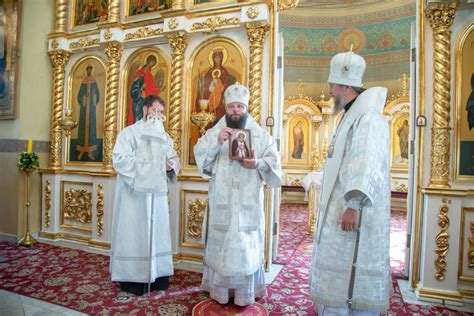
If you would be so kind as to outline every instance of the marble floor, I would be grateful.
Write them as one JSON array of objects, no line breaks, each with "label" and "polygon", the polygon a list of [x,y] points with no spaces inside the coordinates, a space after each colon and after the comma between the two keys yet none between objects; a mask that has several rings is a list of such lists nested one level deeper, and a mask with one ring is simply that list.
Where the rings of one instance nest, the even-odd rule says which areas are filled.
[{"label": "marble floor", "polygon": [[65,315],[72,316],[87,315],[80,312],[56,305],[10,292],[2,290],[0,290],[0,315],[5,316],[19,316],[23,315],[32,316],[32,315],[39,316],[48,316]]}]

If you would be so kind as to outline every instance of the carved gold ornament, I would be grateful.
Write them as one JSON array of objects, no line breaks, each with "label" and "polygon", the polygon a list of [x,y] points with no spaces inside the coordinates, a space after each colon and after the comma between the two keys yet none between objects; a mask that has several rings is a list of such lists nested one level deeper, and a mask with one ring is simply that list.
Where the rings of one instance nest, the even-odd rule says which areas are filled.
[{"label": "carved gold ornament", "polygon": [[103,225],[104,205],[104,200],[103,185],[99,183],[98,187],[97,196],[97,206],[96,204],[97,212],[97,232],[98,236],[102,236],[103,232]]},{"label": "carved gold ornament", "polygon": [[50,180],[46,180],[45,195],[45,224],[44,222],[45,227],[49,227],[50,225],[50,219],[51,199],[51,184]]},{"label": "carved gold ornament", "polygon": [[62,130],[60,124],[62,118],[63,110],[64,88],[64,69],[72,53],[62,50],[57,50],[49,52],[50,58],[53,68],[53,95],[51,116],[50,137],[50,143],[49,166],[53,169],[61,169],[61,150]]},{"label": "carved gold ornament", "polygon": [[179,21],[175,18],[171,18],[168,22],[168,26],[170,30],[172,30],[176,29],[179,24]]},{"label": "carved gold ornament", "polygon": [[64,219],[70,220],[87,224],[91,223],[92,215],[92,192],[84,189],[69,189],[65,190],[64,203]]},{"label": "carved gold ornament", "polygon": [[469,240],[469,248],[467,256],[468,256],[468,260],[469,268],[474,268],[474,221],[471,221],[470,226],[471,233],[471,237],[467,240]]},{"label": "carved gold ornament", "polygon": [[184,55],[189,39],[185,33],[181,32],[178,32],[173,34],[168,35],[169,43],[172,50],[172,63],[171,78],[170,101],[168,132],[173,140],[174,142],[174,148],[178,156],[181,156],[181,134],[182,128],[181,124],[182,112],[182,93],[183,73]]},{"label": "carved gold ornament", "polygon": [[108,29],[106,29],[103,34],[105,42],[106,41],[107,41],[111,39],[112,37],[112,32],[110,28]]},{"label": "carved gold ornament", "polygon": [[[320,99],[316,102],[315,103],[321,108],[330,108],[333,103],[333,101],[331,97],[327,100],[325,100],[325,95],[323,89],[321,92]],[[311,99],[309,101],[314,103],[311,98],[312,97],[308,97]]]},{"label": "carved gold ornament", "polygon": [[399,185],[395,188],[395,192],[399,192],[408,193],[408,186],[405,184],[403,183]]},{"label": "carved gold ornament", "polygon": [[279,11],[283,11],[292,9],[297,7],[299,0],[278,0],[278,5]]},{"label": "carved gold ornament", "polygon": [[208,204],[208,202],[204,200],[200,199],[196,199],[196,200],[188,202],[187,221],[187,232],[188,236],[198,238],[202,238],[202,227]]},{"label": "carved gold ornament", "polygon": [[288,115],[293,116],[300,114],[304,114],[307,112],[302,108],[304,107],[298,106],[296,107],[295,108],[295,109],[288,113]]},{"label": "carved gold ornament", "polygon": [[302,184],[300,179],[294,179],[291,183],[290,185],[293,186],[302,187]]},{"label": "carved gold ornament", "polygon": [[437,234],[436,239],[436,247],[435,252],[437,256],[435,260],[435,265],[436,269],[435,278],[438,280],[444,280],[445,276],[447,263],[446,262],[446,255],[449,249],[449,236],[448,229],[450,221],[447,215],[449,209],[447,205],[440,206],[438,217],[438,224],[441,228],[441,231]]},{"label": "carved gold ornament", "polygon": [[246,13],[249,18],[252,19],[256,18],[259,14],[260,13],[258,8],[256,7],[252,7],[248,9]]},{"label": "carved gold ornament", "polygon": [[456,0],[451,3],[447,3],[443,4],[439,3],[434,3],[427,7],[425,14],[429,21],[430,25],[434,31],[441,32],[448,31],[452,24],[454,20],[457,7],[458,5]]},{"label": "carved gold ornament", "polygon": [[71,48],[69,49],[84,49],[84,48],[92,46],[97,45],[100,43],[100,39],[99,38],[85,37],[86,38],[81,38],[79,41],[70,43],[69,47]]},{"label": "carved gold ornament", "polygon": [[54,51],[55,50],[59,47],[59,44],[57,40],[55,39],[54,38],[51,42],[51,47]]},{"label": "carved gold ornament", "polygon": [[156,36],[163,33],[163,29],[157,28],[159,29],[153,29],[149,27],[145,26],[147,27],[143,27],[132,33],[125,34],[124,38],[126,41],[131,40],[145,38],[149,37]]},{"label": "carved gold ornament", "polygon": [[104,45],[104,51],[108,58],[107,70],[106,89],[105,112],[104,137],[103,168],[103,170],[109,172],[113,170],[112,161],[112,152],[116,137],[117,129],[117,122],[118,95],[119,73],[119,67],[120,61],[123,51],[123,45],[117,41],[113,41]]},{"label": "carved gold ornament", "polygon": [[221,16],[215,16],[208,18],[203,22],[192,23],[191,31],[200,30],[206,30],[206,34],[207,33],[215,32],[218,27],[228,26],[233,25],[237,25],[240,23],[240,19],[236,17],[232,18],[225,18]]},{"label": "carved gold ornament", "polygon": [[457,3],[449,4],[434,4],[425,12],[433,30],[434,44],[433,62],[434,68],[433,98],[434,102],[433,107],[433,117],[431,151],[430,186],[439,187],[449,187],[449,166],[451,130],[450,125],[450,106],[451,46],[451,31],[449,30],[454,20]]},{"label": "carved gold ornament", "polygon": [[250,62],[249,85],[250,94],[249,107],[249,112],[254,119],[259,123],[261,118],[261,93],[262,73],[263,51],[263,44],[269,30],[269,26],[262,22],[263,23],[247,23],[246,26],[248,39],[250,43]]}]

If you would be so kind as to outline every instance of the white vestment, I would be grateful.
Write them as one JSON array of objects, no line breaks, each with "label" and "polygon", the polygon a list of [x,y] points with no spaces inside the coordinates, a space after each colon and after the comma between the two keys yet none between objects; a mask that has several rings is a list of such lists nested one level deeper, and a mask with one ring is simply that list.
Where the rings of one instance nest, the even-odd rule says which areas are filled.
[{"label": "white vestment", "polygon": [[[167,133],[163,130],[161,122],[153,124],[150,119],[147,123],[140,121],[124,129],[118,136],[113,152],[113,165],[118,174],[117,179],[113,216],[112,239],[112,251],[110,265],[112,281],[139,282],[143,283],[154,282],[157,277],[173,275],[173,268],[171,248],[171,240],[167,191],[167,177],[175,181],[175,176],[179,171],[179,160],[173,148],[173,142]],[[166,172],[166,161],[171,161],[174,169],[170,172]],[[153,214],[153,230],[151,226],[152,198],[154,207]],[[152,247],[150,264],[150,241]],[[150,231],[154,234],[150,240]]]},{"label": "white vestment", "polygon": [[392,289],[390,274],[389,241],[390,207],[390,182],[389,161],[390,143],[388,123],[382,113],[387,91],[385,88],[370,88],[360,94],[343,118],[336,131],[329,150],[324,173],[317,227],[313,249],[310,295],[314,303],[335,307],[345,307],[348,303],[352,265],[355,249],[356,231],[344,232],[341,227],[341,219],[350,199],[356,194],[364,196],[357,261],[356,266],[351,308],[379,313],[389,308],[389,299]]},{"label": "white vestment", "polygon": [[197,165],[203,177],[209,178],[209,222],[205,252],[205,266],[202,285],[204,289],[211,292],[211,296],[224,304],[234,293],[228,289],[235,289],[235,304],[243,305],[253,303],[255,298],[266,294],[263,272],[264,236],[265,219],[263,205],[264,197],[263,182],[272,187],[281,186],[281,173],[280,160],[275,141],[265,130],[260,127],[254,119],[249,116],[245,128],[251,130],[252,148],[258,161],[256,170],[243,167],[241,161],[229,160],[229,141],[219,146],[218,135],[222,128],[226,127],[225,116],[198,141],[194,149]]}]

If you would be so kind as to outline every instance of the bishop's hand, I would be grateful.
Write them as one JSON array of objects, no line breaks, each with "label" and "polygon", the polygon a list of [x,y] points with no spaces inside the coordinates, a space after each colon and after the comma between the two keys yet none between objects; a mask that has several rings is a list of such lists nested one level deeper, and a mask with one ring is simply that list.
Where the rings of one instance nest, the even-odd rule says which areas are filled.
[{"label": "bishop's hand", "polygon": [[254,150],[252,150],[251,157],[243,160],[243,166],[249,169],[255,169],[257,166],[257,158],[255,158]]},{"label": "bishop's hand", "polygon": [[341,220],[341,227],[343,231],[353,231],[358,229],[359,227],[359,222],[360,212],[356,210],[351,208],[347,208],[343,214]]},{"label": "bishop's hand", "polygon": [[232,129],[228,127],[225,127],[219,132],[218,137],[218,143],[221,145],[226,141],[229,139],[233,132],[233,130]]}]

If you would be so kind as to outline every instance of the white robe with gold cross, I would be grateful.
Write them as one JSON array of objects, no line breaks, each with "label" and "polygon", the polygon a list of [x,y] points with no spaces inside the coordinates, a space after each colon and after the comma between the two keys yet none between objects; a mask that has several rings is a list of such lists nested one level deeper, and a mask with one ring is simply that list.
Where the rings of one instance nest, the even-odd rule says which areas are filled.
[{"label": "white robe with gold cross", "polygon": [[[251,130],[252,148],[258,161],[257,169],[250,169],[243,167],[241,162],[229,159],[229,141],[220,146],[217,139],[219,133],[226,125],[225,116],[199,140],[194,149],[197,165],[203,177],[209,178],[209,227],[205,251],[205,262],[204,281],[211,279],[211,283],[217,283],[220,288],[252,288],[256,272],[262,272],[264,248],[264,228],[265,219],[263,205],[264,197],[263,182],[272,187],[281,186],[281,171],[279,154],[275,142],[272,137],[249,116],[245,128]],[[206,282],[203,282],[205,288]]]}]

